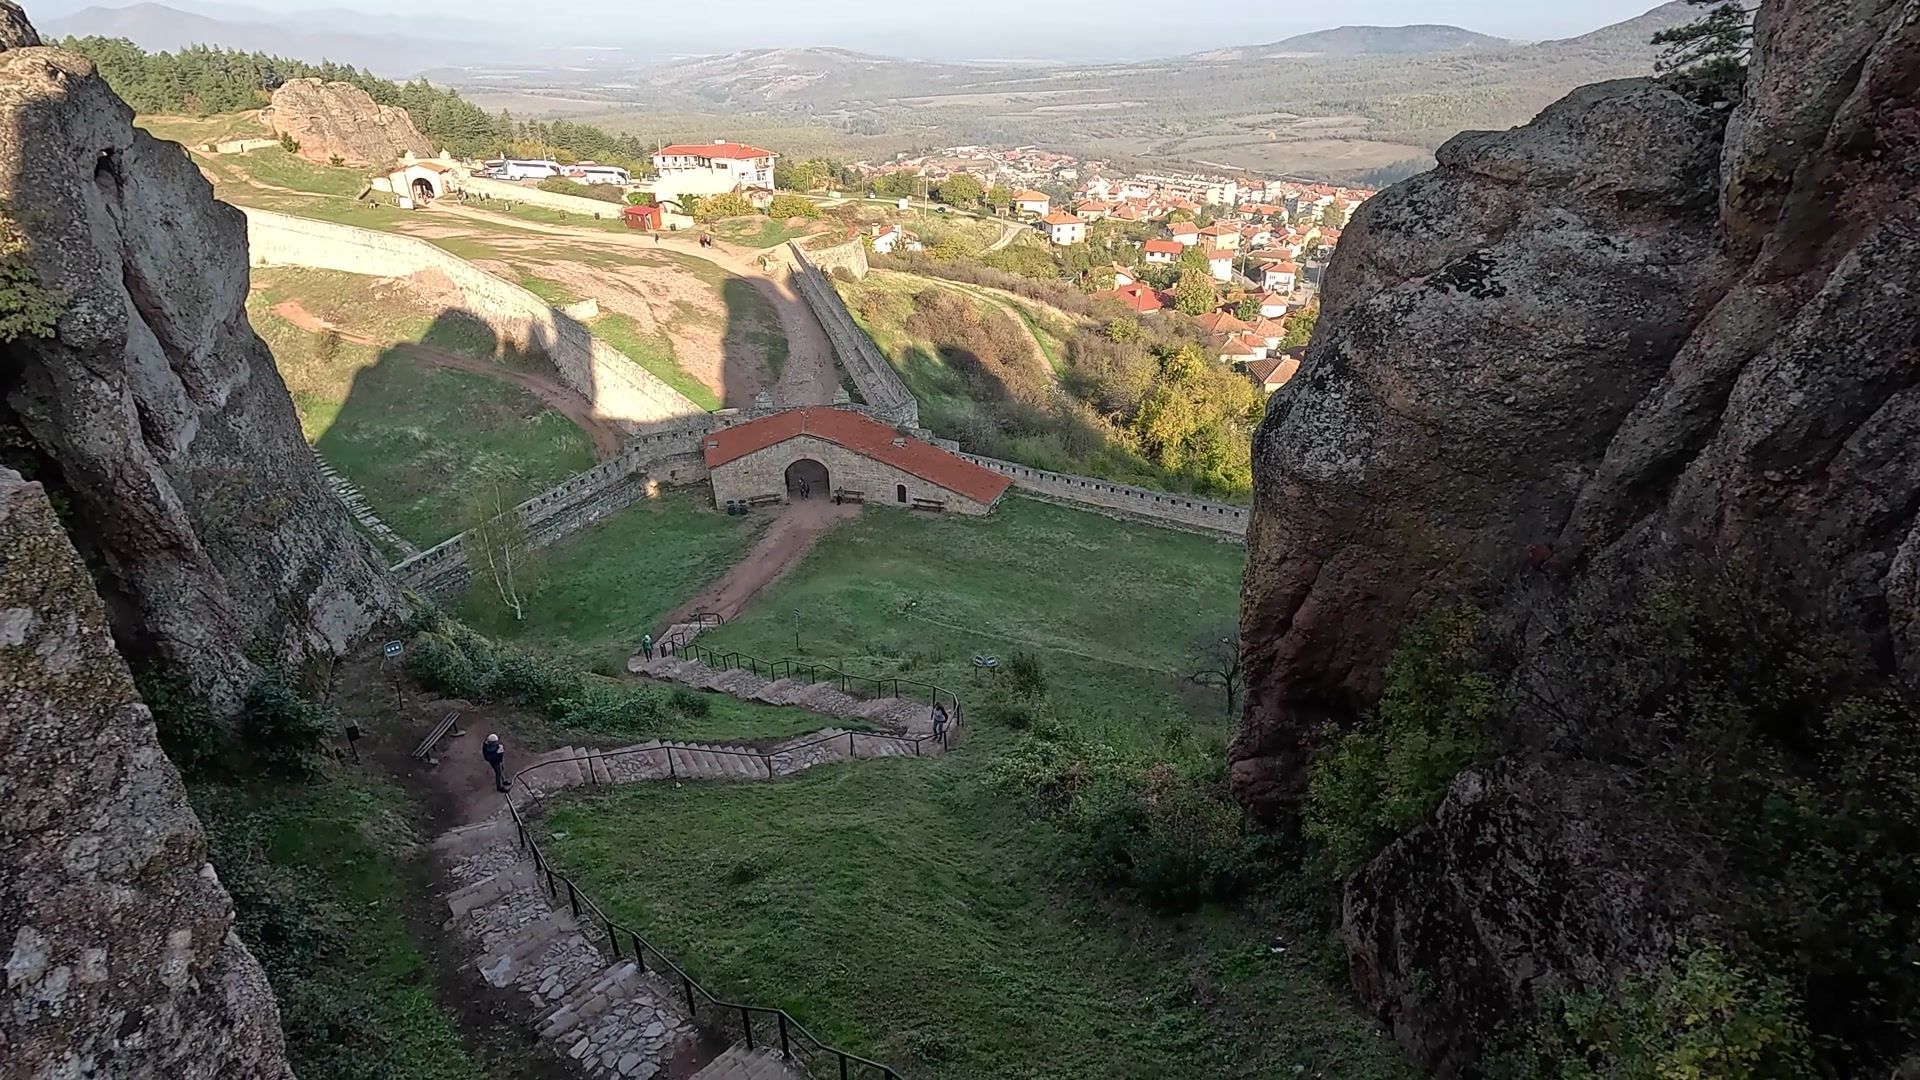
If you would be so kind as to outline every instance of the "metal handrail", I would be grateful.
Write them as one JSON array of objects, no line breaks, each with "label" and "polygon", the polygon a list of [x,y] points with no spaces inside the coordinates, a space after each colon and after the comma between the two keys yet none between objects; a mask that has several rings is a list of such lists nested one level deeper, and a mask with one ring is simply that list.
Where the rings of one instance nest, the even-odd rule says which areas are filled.
[{"label": "metal handrail", "polygon": [[[773,1024],[775,1036],[761,1041],[770,1050],[777,1046],[782,1056],[799,1061],[804,1042],[813,1044],[807,1059],[809,1073],[816,1055],[836,1063],[840,1080],[854,1076],[849,1067],[857,1067],[864,1076],[869,1069],[884,1080],[902,1080],[901,1074],[890,1066],[832,1046],[811,1033],[784,1009],[727,1001],[704,987],[670,956],[629,927],[614,921],[597,902],[572,880],[555,869],[534,838],[529,822],[514,798],[515,790],[527,790],[523,777],[542,769],[581,759],[561,758],[524,767],[514,774],[515,785],[504,797],[515,824],[519,845],[534,856],[536,886],[543,885],[550,897],[557,901],[563,885],[572,911],[577,919],[589,911],[605,933],[615,960],[623,958],[623,936],[641,973],[646,973],[649,952],[657,966],[673,973],[669,985],[677,980],[690,1016],[696,1024],[702,1022],[698,1000],[702,999],[725,1018],[737,1013],[746,1047],[755,1048],[754,1017],[763,1017]],[[587,756],[589,777],[598,783],[594,762],[624,754],[669,749],[663,746]],[[818,741],[779,752],[816,745]],[[725,754],[740,751],[716,750]]]},{"label": "metal handrail", "polygon": [[[835,681],[844,693],[854,694],[852,687],[869,684],[873,687],[872,697],[900,697],[899,688],[904,685],[920,688],[928,694],[929,705],[951,703],[949,714],[950,722],[957,726],[962,720],[962,704],[957,694],[935,684],[916,679],[896,676],[869,676],[852,674],[828,664],[790,659],[768,661],[737,651],[724,652],[689,641],[673,642],[671,649],[664,644],[656,645],[656,652],[664,656],[678,652],[706,665],[723,670],[742,668],[769,678],[789,677],[798,678],[804,670],[810,682]],[[818,677],[820,672],[828,673],[836,678],[824,680]],[[891,686],[893,693],[884,695],[881,689]]]}]

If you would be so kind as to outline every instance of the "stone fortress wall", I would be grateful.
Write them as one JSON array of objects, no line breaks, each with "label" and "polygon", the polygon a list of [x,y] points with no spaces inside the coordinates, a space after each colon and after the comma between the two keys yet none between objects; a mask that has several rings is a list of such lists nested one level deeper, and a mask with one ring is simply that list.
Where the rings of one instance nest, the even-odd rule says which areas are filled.
[{"label": "stone fortress wall", "polygon": [[[896,426],[919,428],[917,403],[890,363],[853,319],[816,258],[825,259],[828,266],[851,269],[853,264],[844,244],[814,251],[804,250],[798,242],[788,243],[794,266],[791,279],[829,336],[837,357],[853,380],[862,398],[883,421]],[[856,277],[867,270],[863,243],[857,238],[850,245],[858,249]]]},{"label": "stone fortress wall", "polygon": [[1016,489],[1044,498],[1159,524],[1216,534],[1238,541],[1244,540],[1250,511],[1248,507],[1207,501],[1187,496],[1129,486],[1102,479],[1047,471],[998,459],[963,453],[958,456],[1012,478]]},{"label": "stone fortress wall", "polygon": [[[712,480],[716,502],[747,501],[767,495],[785,495],[787,467],[800,458],[811,458],[826,467],[832,492],[858,492],[867,504],[910,508],[917,499],[931,508],[935,503],[948,512],[977,516],[989,513],[990,506],[881,461],[816,436],[805,435],[761,449],[713,469]],[[900,489],[905,489],[905,499],[899,498]]]},{"label": "stone fortress wall", "polygon": [[505,340],[549,356],[562,381],[586,397],[598,414],[637,434],[705,415],[701,407],[592,334],[587,327],[525,289],[490,274],[423,240],[245,207],[252,264],[299,266],[386,277],[403,277],[431,270],[446,276],[462,293],[464,308]]}]

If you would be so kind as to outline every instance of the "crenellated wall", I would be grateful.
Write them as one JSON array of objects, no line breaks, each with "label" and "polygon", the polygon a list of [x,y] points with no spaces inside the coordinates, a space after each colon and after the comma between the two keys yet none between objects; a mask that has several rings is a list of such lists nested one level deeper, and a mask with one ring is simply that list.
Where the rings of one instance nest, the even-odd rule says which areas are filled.
[{"label": "crenellated wall", "polygon": [[587,327],[520,286],[497,278],[450,253],[419,239],[245,208],[253,264],[301,266],[386,277],[402,277],[430,270],[446,276],[461,292],[465,310],[492,328],[501,338],[549,357],[563,382],[587,397],[598,414],[635,433],[673,425],[678,420],[705,415],[704,410],[616,349],[592,335]]},{"label": "crenellated wall", "polygon": [[958,456],[1012,478],[1016,489],[1044,498],[1161,524],[1219,535],[1224,539],[1244,540],[1250,508],[1119,484],[1096,478],[1051,472],[993,458],[963,453]]}]

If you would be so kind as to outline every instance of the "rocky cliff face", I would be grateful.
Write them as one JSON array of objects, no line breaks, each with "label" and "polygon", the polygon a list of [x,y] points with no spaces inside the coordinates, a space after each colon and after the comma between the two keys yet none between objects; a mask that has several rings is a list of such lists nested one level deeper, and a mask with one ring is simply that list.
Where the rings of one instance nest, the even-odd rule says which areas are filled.
[{"label": "rocky cliff face", "polygon": [[0,1054],[6,1075],[22,1077],[289,1078],[274,997],[258,964],[233,932],[233,906],[206,857],[204,837],[108,630],[104,605],[40,486],[0,468],[0,785],[8,811],[0,817],[0,949],[6,950],[6,1007],[0,1010]]},{"label": "rocky cliff face", "polygon": [[403,108],[376,104],[365,91],[346,83],[324,82],[316,77],[290,80],[275,90],[262,116],[276,135],[290,135],[299,144],[298,155],[312,161],[325,163],[338,156],[345,164],[390,166],[409,151],[424,157],[435,152]]},{"label": "rocky cliff face", "polygon": [[52,48],[18,47],[0,54],[0,207],[15,262],[60,314],[51,336],[24,333],[8,345],[0,420],[71,509],[67,521],[76,543],[94,564],[123,647],[172,661],[219,704],[234,705],[258,673],[245,653],[264,651],[290,662],[336,653],[394,608],[398,598],[375,557],[320,481],[272,357],[246,321],[247,241],[243,215],[220,202],[178,145],[154,140],[131,125],[131,113],[82,58]]},{"label": "rocky cliff face", "polygon": [[[1747,89],[1735,109],[1716,108],[1646,80],[1583,87],[1514,132],[1462,134],[1440,150],[1436,170],[1393,187],[1358,211],[1328,274],[1321,323],[1300,376],[1276,394],[1255,442],[1255,503],[1242,617],[1250,677],[1247,715],[1231,750],[1234,788],[1258,812],[1283,817],[1298,803],[1319,740],[1370,707],[1398,633],[1411,617],[1444,598],[1493,599],[1519,586],[1559,597],[1624,581],[1671,552],[1756,563],[1790,579],[1806,607],[1920,691],[1920,238],[1920,10],[1917,0],[1765,0]],[[1348,884],[1344,927],[1360,992],[1422,1063],[1450,1073],[1467,1067],[1494,1026],[1546,987],[1595,985],[1660,953],[1690,916],[1685,889],[1639,851],[1625,795],[1575,762],[1524,753],[1461,777],[1434,819],[1388,849]],[[1533,624],[1518,634],[1535,651],[1551,629]]]}]

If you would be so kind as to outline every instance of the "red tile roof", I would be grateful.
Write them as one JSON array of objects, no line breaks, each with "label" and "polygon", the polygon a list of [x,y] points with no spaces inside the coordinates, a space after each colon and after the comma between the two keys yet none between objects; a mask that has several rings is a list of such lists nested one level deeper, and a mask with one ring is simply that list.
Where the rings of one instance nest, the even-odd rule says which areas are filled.
[{"label": "red tile roof", "polygon": [[704,440],[706,465],[714,469],[747,455],[803,435],[822,439],[984,504],[992,504],[1011,484],[1011,478],[974,464],[929,443],[899,434],[893,428],[855,412],[821,406],[783,410],[772,415],[711,432]]},{"label": "red tile roof", "polygon": [[1215,334],[1251,330],[1252,326],[1228,312],[1214,311],[1196,317],[1195,323],[1209,334]]},{"label": "red tile roof", "polygon": [[1175,222],[1168,226],[1169,233],[1182,235],[1189,234],[1198,234],[1200,230],[1192,222]]},{"label": "red tile roof", "polygon": [[1048,225],[1058,225],[1085,224],[1084,219],[1069,213],[1055,211],[1042,218],[1041,222]]},{"label": "red tile roof", "polygon": [[1019,202],[1046,201],[1050,201],[1050,198],[1046,194],[1032,190],[1027,190],[1019,193],[1014,196],[1014,201]]},{"label": "red tile roof", "polygon": [[1247,366],[1248,373],[1265,388],[1277,388],[1286,384],[1297,372],[1300,361],[1291,355],[1252,361]]},{"label": "red tile roof", "polygon": [[1143,250],[1150,253],[1158,253],[1177,254],[1185,250],[1185,247],[1176,241],[1168,240],[1153,239],[1145,242],[1143,246]]},{"label": "red tile roof", "polygon": [[694,144],[675,144],[661,148],[655,154],[669,156],[696,156],[720,159],[746,159],[777,156],[774,152],[745,144],[729,142]]},{"label": "red tile roof", "polygon": [[1095,295],[1113,296],[1132,311],[1139,313],[1145,313],[1160,310],[1165,306],[1155,291],[1144,285],[1138,283]]}]

